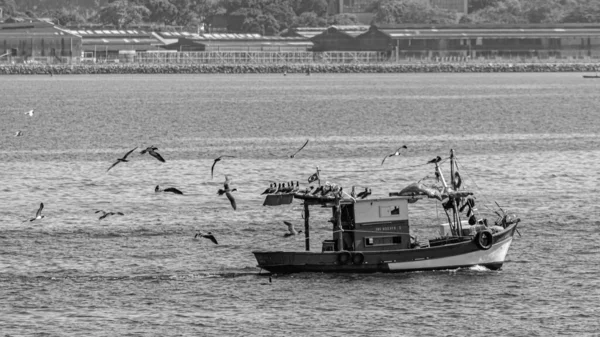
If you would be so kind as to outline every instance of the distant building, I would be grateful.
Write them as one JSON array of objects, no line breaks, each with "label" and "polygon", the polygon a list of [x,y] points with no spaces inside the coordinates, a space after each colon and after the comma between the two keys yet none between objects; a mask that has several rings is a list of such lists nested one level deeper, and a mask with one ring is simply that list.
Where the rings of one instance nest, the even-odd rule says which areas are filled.
[{"label": "distant building", "polygon": [[[362,24],[370,24],[375,14],[367,11],[370,5],[376,1],[374,0],[329,0],[329,8],[330,14],[336,14],[347,13],[355,15]],[[456,11],[457,13],[468,14],[468,0],[421,0],[424,1],[429,1],[431,6],[452,11]]]},{"label": "distant building", "polygon": [[81,51],[82,41],[81,36],[44,21],[39,21],[28,20],[20,22],[0,24],[0,62],[27,62],[38,61],[48,63],[53,63],[68,62],[67,58],[77,58],[81,56]]}]

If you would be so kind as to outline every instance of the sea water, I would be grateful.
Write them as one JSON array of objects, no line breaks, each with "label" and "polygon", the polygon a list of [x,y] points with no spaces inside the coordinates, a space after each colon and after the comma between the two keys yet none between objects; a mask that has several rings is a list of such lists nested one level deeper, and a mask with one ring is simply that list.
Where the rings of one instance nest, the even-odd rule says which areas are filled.
[{"label": "sea water", "polygon": [[[600,124],[600,82],[575,73],[545,74],[384,74],[194,75],[0,76],[0,309],[0,336],[154,336],[175,335],[282,336],[456,336],[500,336],[597,335],[600,330],[600,208],[599,204]],[[425,162],[437,156],[447,158],[451,148],[455,151],[465,188],[475,192],[477,211],[493,220],[499,208],[522,219],[503,267],[499,272],[476,267],[458,270],[399,274],[318,274],[272,275],[271,282],[257,266],[252,250],[304,250],[304,236],[284,238],[286,220],[303,227],[301,203],[271,208],[262,205],[261,192],[274,182],[298,181],[307,187],[307,178],[319,168],[322,180],[341,185],[345,189],[371,187],[373,197],[383,197],[421,179],[433,184],[434,168]],[[410,206],[411,231],[420,237],[435,237],[445,214],[435,201],[423,200]],[[312,210],[310,249],[320,252],[322,240],[331,239],[330,209]],[[235,212],[225,197],[216,194],[228,174],[238,206]],[[138,151],[150,145],[156,145],[166,164]],[[155,186],[179,188],[185,194],[154,193]],[[198,231],[213,233],[220,244],[193,237]],[[106,170],[128,151],[136,147],[128,161]],[[401,156],[381,160],[402,145],[409,147]],[[29,222],[43,201],[45,218]],[[97,210],[125,213],[99,220]],[[308,139],[308,145],[292,159],[290,155]],[[211,178],[214,157],[231,155],[216,164]],[[34,108],[34,117],[23,114]]]}]

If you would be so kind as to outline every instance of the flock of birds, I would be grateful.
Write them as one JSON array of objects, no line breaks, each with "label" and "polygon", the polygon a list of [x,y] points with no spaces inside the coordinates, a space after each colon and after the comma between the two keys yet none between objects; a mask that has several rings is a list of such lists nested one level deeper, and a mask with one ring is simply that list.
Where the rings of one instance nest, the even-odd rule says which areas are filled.
[{"label": "flock of birds", "polygon": [[[269,186],[261,195],[270,194],[278,194],[301,193],[310,196],[316,197],[329,195],[331,193],[341,193],[343,188],[335,184],[326,183],[317,187],[311,186],[301,189],[298,181],[292,182],[272,183]],[[222,188],[217,191],[218,196],[225,195],[229,201],[233,210],[237,210],[237,204],[233,194],[237,189],[231,187],[231,181],[227,175],[225,175],[225,181]],[[158,151],[157,147],[152,145],[140,151],[140,155],[148,154],[164,164],[166,161]],[[109,171],[119,164],[129,162],[128,157],[139,147],[135,147],[116,160],[105,172]],[[95,210],[96,214],[100,213],[98,220],[102,220],[111,216],[124,215],[122,212],[118,212],[99,210]],[[163,192],[181,195],[184,193],[175,187],[170,187],[163,189],[158,184],[155,188],[156,193]],[[350,197],[363,199],[371,194],[371,188],[365,188],[363,192],[356,193],[353,187]],[[284,223],[288,228],[288,232],[283,235],[286,237],[297,235],[303,231],[296,231],[293,224],[285,220]],[[222,155],[214,159],[211,169],[211,178],[214,178],[214,173],[215,165],[226,158],[235,158],[234,156],[228,155]],[[385,156],[380,164],[383,165],[388,158],[401,155],[402,151],[407,149],[406,144],[390,154]],[[206,234],[199,232],[193,238],[201,237],[208,239],[215,244],[219,244],[211,231]],[[27,220],[31,222],[42,219],[46,216],[41,214],[45,204],[41,203],[34,217]],[[295,159],[295,156],[307,146],[310,140],[306,140],[301,147],[288,156]],[[35,111],[30,110],[24,113],[33,118]],[[23,136],[23,132],[19,130],[14,135],[18,137]],[[442,158],[438,157],[428,163],[439,162]]]}]

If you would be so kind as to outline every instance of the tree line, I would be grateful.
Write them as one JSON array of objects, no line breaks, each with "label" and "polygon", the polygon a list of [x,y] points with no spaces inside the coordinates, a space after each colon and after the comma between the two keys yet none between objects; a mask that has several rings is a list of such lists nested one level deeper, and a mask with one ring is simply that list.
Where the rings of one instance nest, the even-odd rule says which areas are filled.
[{"label": "tree line", "polygon": [[[34,0],[0,0],[0,6],[5,17],[51,18],[57,24],[68,27],[109,26],[119,29],[135,26],[146,25],[157,30],[176,29],[215,25],[219,19],[225,19],[230,30],[238,32],[258,33],[266,35],[275,35],[286,29],[293,27],[325,27],[331,25],[347,25],[360,24],[354,14],[332,14],[334,9],[328,0]],[[463,14],[432,7],[427,0],[374,0],[365,10],[374,14],[372,24],[399,24],[410,23],[433,24],[502,24],[553,23],[600,23],[600,0],[469,0],[469,14]]]}]

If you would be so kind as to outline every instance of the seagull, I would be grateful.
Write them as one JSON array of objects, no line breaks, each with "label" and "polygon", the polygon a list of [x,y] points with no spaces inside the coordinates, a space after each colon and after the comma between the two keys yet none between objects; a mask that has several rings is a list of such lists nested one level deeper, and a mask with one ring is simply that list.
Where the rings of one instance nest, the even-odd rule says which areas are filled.
[{"label": "seagull", "polygon": [[24,112],[24,114],[29,115],[31,117],[33,117],[34,113],[34,109],[30,110],[26,112]]},{"label": "seagull", "polygon": [[442,160],[440,156],[437,156],[437,157],[427,162],[427,164],[434,163],[434,164],[440,162]]},{"label": "seagull", "polygon": [[366,187],[364,191],[357,194],[356,196],[361,199],[363,199],[370,195],[371,193],[371,189],[367,188]]},{"label": "seagull", "polygon": [[44,207],[44,204],[42,203],[41,202],[38,211],[37,209],[36,216],[33,218],[29,219],[30,222],[33,221],[41,219],[45,217],[44,215],[41,215],[41,213]]},{"label": "seagull", "polygon": [[288,227],[289,233],[286,233],[285,232],[284,237],[287,237],[297,235],[300,233],[302,233],[302,231],[296,231],[293,224],[287,221],[283,221],[286,226]]},{"label": "seagull", "polygon": [[155,151],[159,149],[157,148],[152,145],[153,146],[148,147],[140,152],[141,154],[145,154],[147,152],[152,156],[159,160],[161,162],[165,162],[165,161],[161,155]]},{"label": "seagull", "polygon": [[137,149],[137,147],[135,147],[135,148],[126,153],[122,158],[118,158],[116,162],[110,167],[107,170],[107,172],[116,165],[121,162],[128,162],[128,160],[126,160],[127,156],[133,152],[133,151]]},{"label": "seagull", "polygon": [[15,137],[18,137],[23,135],[22,131],[18,131],[15,133]]},{"label": "seagull", "polygon": [[106,212],[102,210],[99,210],[94,213],[102,213],[102,214],[99,218],[99,220],[101,220],[109,216],[114,215],[125,215],[121,212]]},{"label": "seagull", "polygon": [[262,194],[261,192],[261,195],[275,193],[277,191],[276,184],[270,184],[270,187],[266,189]]},{"label": "seagull", "polygon": [[202,234],[201,232],[197,232],[199,233],[195,234],[194,238],[198,238],[196,237],[200,236],[204,238],[210,239],[214,244],[218,244],[218,243],[215,237],[209,232],[206,234]]},{"label": "seagull", "polygon": [[237,189],[230,189],[229,185],[230,181],[227,175],[225,175],[226,181],[225,179],[224,185],[224,189],[219,189],[217,193],[219,194],[217,195],[223,195],[224,193],[229,200],[233,209],[236,210],[237,208],[236,202],[231,192],[237,191]]},{"label": "seagull", "polygon": [[211,168],[211,178],[213,178],[213,174],[214,168],[217,162],[222,160],[222,158],[227,157],[231,158],[235,158],[234,156],[224,155],[214,159],[214,160],[213,164]]},{"label": "seagull", "polygon": [[403,147],[398,148],[395,152],[384,157],[382,161],[381,165],[383,165],[385,161],[388,157],[399,156],[402,149],[407,149],[407,146],[405,145],[401,146]]},{"label": "seagull", "polygon": [[291,156],[290,154],[290,158],[294,158],[297,153],[299,152],[308,144],[309,140],[307,139],[303,146],[294,153]]},{"label": "seagull", "polygon": [[175,194],[179,194],[181,195],[184,193],[179,190],[173,187],[170,187],[163,190],[164,189],[160,189],[159,185],[156,185],[155,189],[155,193],[162,192],[171,192]]}]

